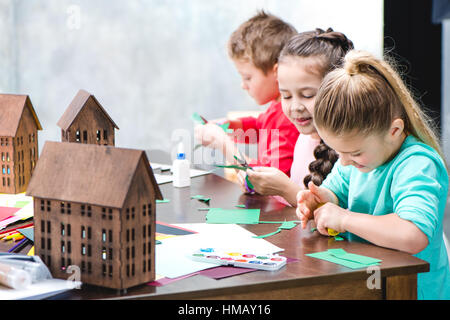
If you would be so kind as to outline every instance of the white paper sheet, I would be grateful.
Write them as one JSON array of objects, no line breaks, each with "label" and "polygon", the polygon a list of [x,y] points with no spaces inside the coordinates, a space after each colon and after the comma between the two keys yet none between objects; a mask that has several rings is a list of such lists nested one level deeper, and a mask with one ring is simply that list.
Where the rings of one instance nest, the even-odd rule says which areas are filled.
[{"label": "white paper sheet", "polygon": [[[156,180],[158,184],[162,184],[172,182],[173,180],[172,174],[170,172],[163,174],[153,172]],[[211,173],[211,171],[207,171],[195,169],[190,168],[190,176],[191,178]],[[156,163],[151,163],[151,165],[154,170],[158,169],[165,170],[171,170],[171,165]]]},{"label": "white paper sheet", "polygon": [[156,255],[155,259],[156,269],[156,274],[162,275],[169,278],[173,278],[185,275],[194,272],[210,268],[216,266],[206,263],[193,261],[189,256],[196,250],[200,248],[211,247],[219,249],[234,251],[245,251],[249,253],[263,254],[279,252],[284,250],[263,239],[253,238],[254,234],[245,229],[240,226],[233,224],[216,224],[197,223],[193,224],[176,224],[178,226],[198,232],[197,234],[179,236],[161,240],[161,244],[156,245]]}]

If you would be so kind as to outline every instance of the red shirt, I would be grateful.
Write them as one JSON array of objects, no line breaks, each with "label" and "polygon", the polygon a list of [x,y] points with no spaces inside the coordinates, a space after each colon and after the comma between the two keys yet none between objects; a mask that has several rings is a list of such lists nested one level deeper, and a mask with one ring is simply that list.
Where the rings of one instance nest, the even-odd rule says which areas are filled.
[{"label": "red shirt", "polygon": [[[267,110],[256,118],[252,117],[244,117],[239,119],[242,123],[244,136],[237,134],[236,137],[237,142],[246,143],[258,143],[258,155],[257,159],[251,161],[250,166],[257,166],[276,167],[285,173],[290,177],[290,169],[292,164],[295,145],[299,135],[299,131],[285,115],[282,110],[281,102],[272,101]],[[236,134],[239,129],[235,130]]]}]

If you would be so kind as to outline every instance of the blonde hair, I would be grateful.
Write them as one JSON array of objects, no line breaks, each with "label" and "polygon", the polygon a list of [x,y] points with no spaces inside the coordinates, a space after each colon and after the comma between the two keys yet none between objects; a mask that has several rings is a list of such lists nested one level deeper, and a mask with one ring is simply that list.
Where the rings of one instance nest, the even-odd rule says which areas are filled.
[{"label": "blonde hair", "polygon": [[361,134],[382,133],[389,129],[393,120],[400,117],[405,123],[405,134],[411,134],[421,141],[433,148],[444,158],[432,120],[423,112],[404,83],[399,75],[390,64],[383,60],[378,59],[368,52],[352,50],[345,55],[343,66],[327,74],[322,83],[316,98],[314,114],[314,120],[317,127],[325,129],[338,135],[356,131]]},{"label": "blonde hair", "polygon": [[228,54],[231,59],[241,59],[250,61],[265,74],[278,62],[278,57],[283,47],[288,40],[298,32],[292,25],[273,15],[265,12],[264,10],[259,10],[256,15],[243,23],[232,33],[228,42]]}]

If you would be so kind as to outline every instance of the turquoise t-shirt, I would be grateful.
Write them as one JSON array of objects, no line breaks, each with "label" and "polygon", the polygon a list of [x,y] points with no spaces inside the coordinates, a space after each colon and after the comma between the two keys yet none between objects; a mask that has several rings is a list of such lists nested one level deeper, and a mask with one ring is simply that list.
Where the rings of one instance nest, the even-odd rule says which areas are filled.
[{"label": "turquoise t-shirt", "polygon": [[[340,206],[354,212],[376,215],[395,213],[403,219],[413,222],[428,238],[428,246],[415,256],[430,263],[430,272],[418,274],[418,299],[450,299],[450,274],[448,257],[443,238],[443,221],[449,182],[448,174],[444,162],[437,152],[426,144],[420,142],[413,136],[408,135],[394,159],[367,173],[361,172],[353,166],[344,166],[338,161],[323,183],[322,186],[334,192],[338,198]],[[360,239],[355,234],[346,233],[348,239]]]}]

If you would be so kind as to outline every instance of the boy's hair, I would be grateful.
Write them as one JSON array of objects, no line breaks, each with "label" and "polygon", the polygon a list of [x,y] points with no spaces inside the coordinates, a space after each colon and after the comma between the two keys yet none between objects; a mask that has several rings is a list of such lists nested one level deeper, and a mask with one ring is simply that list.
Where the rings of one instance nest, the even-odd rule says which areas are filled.
[{"label": "boy's hair", "polygon": [[277,63],[279,54],[285,43],[293,36],[297,33],[296,29],[290,24],[273,15],[261,10],[254,16],[242,24],[232,33],[228,42],[228,54],[233,59],[241,59],[250,61],[265,74]]},{"label": "boy's hair", "polygon": [[364,135],[375,133],[383,133],[390,128],[392,121],[397,118],[401,118],[404,122],[406,134],[411,134],[434,149],[444,158],[432,120],[424,113],[409,91],[399,75],[390,64],[383,60],[378,59],[368,52],[352,50],[345,57],[343,66],[329,73],[322,83],[316,98],[314,120],[317,127],[323,128],[337,135],[357,132]]},{"label": "boy's hair", "polygon": [[[280,53],[279,62],[281,65],[286,57],[298,57],[303,58],[312,57],[317,58],[314,66],[323,78],[329,72],[342,64],[343,59],[346,53],[353,48],[353,43],[342,33],[333,31],[330,27],[325,31],[318,28],[313,31],[303,32],[291,38]],[[310,180],[316,185],[319,186],[331,171],[338,158],[338,154],[321,140],[319,145],[314,150],[315,160],[309,164],[309,169],[310,173],[302,181],[307,188]]]}]

